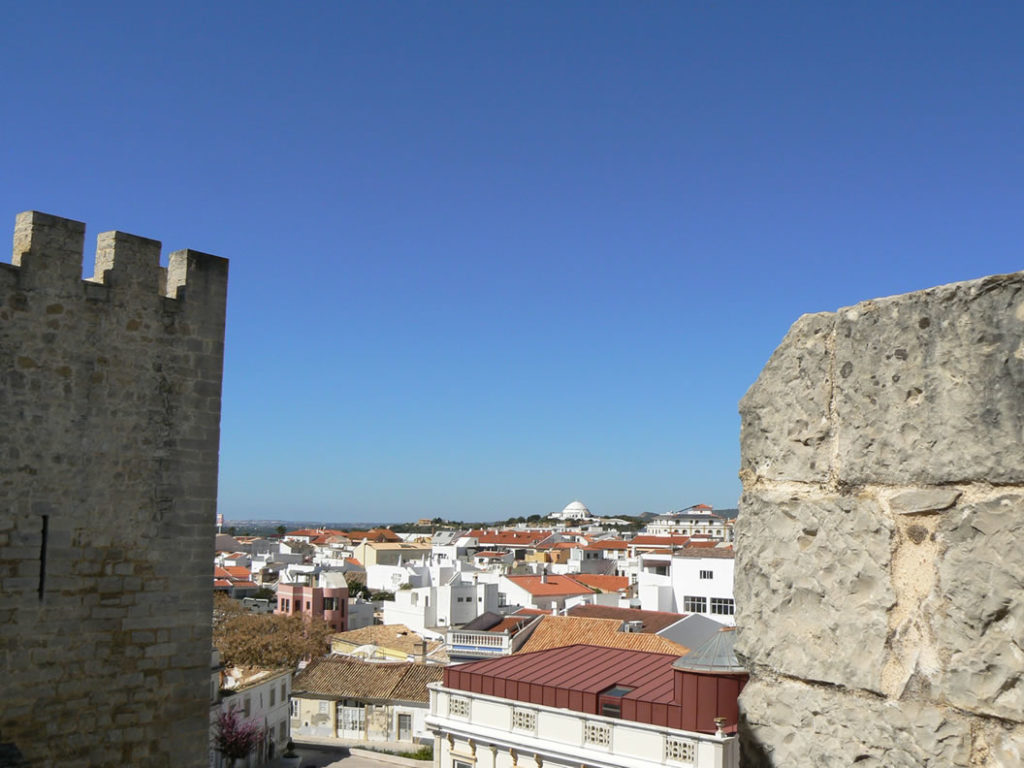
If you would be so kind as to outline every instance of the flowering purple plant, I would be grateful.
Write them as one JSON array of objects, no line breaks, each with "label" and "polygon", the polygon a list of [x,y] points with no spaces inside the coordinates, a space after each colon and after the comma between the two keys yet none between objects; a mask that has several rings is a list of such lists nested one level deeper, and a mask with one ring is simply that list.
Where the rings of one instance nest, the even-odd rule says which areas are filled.
[{"label": "flowering purple plant", "polygon": [[216,747],[225,757],[232,761],[245,758],[262,743],[264,736],[263,728],[255,721],[243,721],[233,708],[218,715],[215,728],[214,739]]}]

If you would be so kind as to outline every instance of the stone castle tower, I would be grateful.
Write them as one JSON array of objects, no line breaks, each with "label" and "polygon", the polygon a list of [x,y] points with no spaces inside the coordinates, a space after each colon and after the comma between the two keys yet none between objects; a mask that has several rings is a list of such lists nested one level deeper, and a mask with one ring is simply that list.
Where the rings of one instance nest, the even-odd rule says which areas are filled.
[{"label": "stone castle tower", "polygon": [[14,744],[30,765],[93,768],[100,766],[203,766],[208,760],[213,540],[216,499],[223,348],[228,264],[224,259],[188,250],[170,253],[168,268],[160,267],[160,242],[117,232],[99,234],[93,276],[82,280],[84,224],[36,212],[17,216],[12,264],[0,264],[0,744]]}]

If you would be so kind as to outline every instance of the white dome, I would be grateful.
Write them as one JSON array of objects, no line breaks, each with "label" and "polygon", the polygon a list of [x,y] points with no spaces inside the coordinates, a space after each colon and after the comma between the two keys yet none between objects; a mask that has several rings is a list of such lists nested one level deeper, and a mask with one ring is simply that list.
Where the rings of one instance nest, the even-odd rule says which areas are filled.
[{"label": "white dome", "polygon": [[574,500],[563,509],[560,516],[564,519],[569,518],[589,518],[591,514],[588,508],[581,502],[577,500]]}]

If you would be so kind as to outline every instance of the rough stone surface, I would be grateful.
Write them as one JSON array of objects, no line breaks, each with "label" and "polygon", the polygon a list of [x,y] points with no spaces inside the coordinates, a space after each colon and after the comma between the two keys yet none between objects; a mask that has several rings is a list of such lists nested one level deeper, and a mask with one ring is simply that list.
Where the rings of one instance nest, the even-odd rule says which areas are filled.
[{"label": "rough stone surface", "polygon": [[948,489],[928,489],[920,490],[905,491],[894,496],[889,501],[890,507],[896,514],[918,514],[942,511],[953,506],[961,495],[960,491]]},{"label": "rough stone surface", "polygon": [[834,314],[800,318],[741,404],[743,493],[737,525],[737,649],[753,675],[741,698],[746,759],[750,765],[1020,766],[1024,747],[1024,379],[1024,273],[987,278],[859,304]]},{"label": "rough stone surface", "polygon": [[823,482],[828,478],[831,431],[829,417],[831,360],[829,350],[835,317],[830,314],[810,314],[800,318],[771,357],[757,381],[753,384],[741,402],[741,443],[747,447],[742,456],[742,473],[765,478],[799,480],[805,482]]},{"label": "rough stone surface", "polygon": [[936,598],[931,605],[934,610],[933,629],[941,654],[949,659],[933,682],[935,695],[962,709],[1024,723],[1024,544],[1024,494],[1015,493],[963,507],[955,517],[944,520],[938,533],[947,550],[939,563]]},{"label": "rough stone surface", "polygon": [[208,763],[211,588],[227,270],[226,260],[190,251],[171,253],[167,270],[159,267],[160,243],[122,233],[100,234],[93,277],[82,280],[84,224],[30,211],[17,217],[12,264],[0,264],[0,668],[0,733],[34,766],[202,766]]},{"label": "rough stone surface", "polygon": [[872,768],[951,768],[971,765],[971,720],[948,710],[916,702],[898,703],[866,695],[855,695],[841,689],[807,685],[797,681],[778,680],[774,681],[751,681],[744,690],[743,699],[746,722],[744,751],[750,766],[866,766]]},{"label": "rough stone surface", "polygon": [[[885,610],[896,601],[888,576],[892,526],[874,500],[827,495],[804,501],[781,494],[761,495],[747,492],[742,499],[743,514],[736,520],[737,534],[743,545],[736,550],[736,570],[744,576],[736,583],[737,627],[736,650],[752,664],[766,666],[786,675],[881,691],[880,673],[886,657],[887,621]],[[837,559],[836,552],[844,553],[842,560]]]},{"label": "rough stone surface", "polygon": [[907,295],[866,302],[837,312],[835,349],[836,377],[834,426],[838,434],[838,478],[845,483],[951,483],[955,482],[1024,483],[1024,463],[1021,459],[1024,424],[1024,317],[1024,274],[1018,273],[940,287]]}]

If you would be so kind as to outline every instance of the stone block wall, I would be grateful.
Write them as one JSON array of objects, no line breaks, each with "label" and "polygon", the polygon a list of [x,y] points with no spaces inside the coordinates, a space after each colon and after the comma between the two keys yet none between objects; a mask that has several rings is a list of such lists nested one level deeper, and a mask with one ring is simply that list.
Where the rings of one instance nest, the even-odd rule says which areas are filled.
[{"label": "stone block wall", "polygon": [[17,216],[12,264],[0,264],[0,742],[15,744],[31,765],[88,768],[99,766],[199,767],[208,763],[212,577],[227,269],[227,260],[189,250],[170,254],[168,268],[160,267],[160,242],[117,232],[99,234],[93,276],[82,280],[84,224],[30,211]]},{"label": "stone block wall", "polygon": [[749,766],[1024,766],[1024,273],[1015,273],[866,302],[834,312],[803,316],[796,322],[740,404],[743,494],[736,529],[737,650],[749,666],[752,678],[741,697],[745,759]]}]

